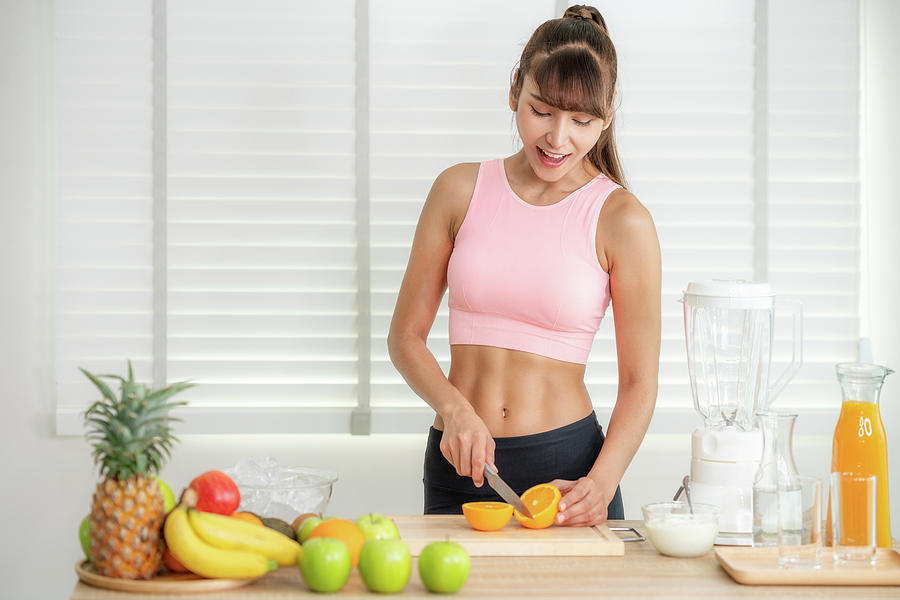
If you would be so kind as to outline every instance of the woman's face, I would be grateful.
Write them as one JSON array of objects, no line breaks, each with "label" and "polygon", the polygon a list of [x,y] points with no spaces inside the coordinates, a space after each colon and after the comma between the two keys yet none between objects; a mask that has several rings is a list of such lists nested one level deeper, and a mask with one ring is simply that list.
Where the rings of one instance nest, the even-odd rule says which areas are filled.
[{"label": "woman's face", "polygon": [[528,162],[535,174],[541,179],[548,182],[559,181],[567,175],[583,169],[583,159],[594,146],[609,123],[596,116],[585,113],[564,111],[543,101],[539,90],[530,76],[526,77],[517,100],[510,92],[510,106],[515,113],[518,130]]}]

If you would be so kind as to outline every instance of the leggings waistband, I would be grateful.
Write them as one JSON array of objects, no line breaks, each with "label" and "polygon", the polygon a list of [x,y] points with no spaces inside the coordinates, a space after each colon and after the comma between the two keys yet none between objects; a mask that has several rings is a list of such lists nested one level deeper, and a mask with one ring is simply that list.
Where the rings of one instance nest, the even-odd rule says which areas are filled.
[{"label": "leggings waistband", "polygon": [[[519,436],[494,437],[496,450],[506,449],[523,448],[555,443],[561,440],[595,428],[602,433],[602,428],[599,423],[594,410],[588,416],[563,426],[547,431]],[[431,426],[429,430],[429,435],[442,436],[443,432]]]}]

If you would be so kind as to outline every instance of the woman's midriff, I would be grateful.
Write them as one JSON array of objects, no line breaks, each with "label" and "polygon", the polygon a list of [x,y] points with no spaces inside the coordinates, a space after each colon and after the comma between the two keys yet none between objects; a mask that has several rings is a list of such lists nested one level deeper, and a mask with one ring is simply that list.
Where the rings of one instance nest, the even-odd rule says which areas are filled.
[{"label": "woman's midriff", "polygon": [[[557,360],[530,353],[487,346],[451,345],[451,364],[448,378],[474,408],[494,437],[506,437],[526,435],[547,431],[564,426],[588,416],[594,410],[583,380],[585,369],[584,365]],[[434,422],[435,429],[443,430],[443,420],[437,415]]]}]

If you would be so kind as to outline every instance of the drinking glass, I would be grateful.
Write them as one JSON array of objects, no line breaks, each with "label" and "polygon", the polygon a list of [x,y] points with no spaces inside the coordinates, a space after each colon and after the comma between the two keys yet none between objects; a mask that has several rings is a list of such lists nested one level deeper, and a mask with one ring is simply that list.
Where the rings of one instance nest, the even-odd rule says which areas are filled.
[{"label": "drinking glass", "polygon": [[834,558],[836,564],[853,564],[862,565],[875,563],[876,551],[876,522],[877,476],[842,472],[831,473],[830,483]]},{"label": "drinking glass", "polygon": [[821,567],[822,561],[823,507],[822,492],[822,482],[819,478],[799,476],[791,483],[779,484],[777,497],[778,505],[778,529],[779,567],[784,568],[816,569]]}]

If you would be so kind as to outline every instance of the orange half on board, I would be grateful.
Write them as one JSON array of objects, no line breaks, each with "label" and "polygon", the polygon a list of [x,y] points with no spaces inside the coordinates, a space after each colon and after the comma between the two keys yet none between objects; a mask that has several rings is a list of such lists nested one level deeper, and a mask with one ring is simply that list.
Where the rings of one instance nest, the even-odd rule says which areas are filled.
[{"label": "orange half on board", "polygon": [[467,502],[462,505],[463,514],[468,522],[474,529],[482,531],[494,531],[503,528],[510,519],[513,512],[513,508],[510,504],[499,502]]},{"label": "orange half on board", "polygon": [[561,493],[558,488],[550,484],[539,484],[530,488],[522,494],[521,499],[532,514],[532,519],[515,510],[515,517],[525,528],[538,529],[545,528],[553,524],[556,515],[558,511],[558,505],[561,498]]}]

